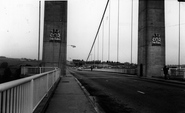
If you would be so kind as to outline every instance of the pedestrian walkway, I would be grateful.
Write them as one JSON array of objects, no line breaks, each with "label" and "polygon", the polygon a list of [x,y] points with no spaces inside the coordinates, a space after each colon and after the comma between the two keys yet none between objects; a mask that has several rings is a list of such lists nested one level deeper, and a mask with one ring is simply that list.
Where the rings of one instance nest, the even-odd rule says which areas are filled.
[{"label": "pedestrian walkway", "polygon": [[49,103],[48,108],[47,108],[45,113],[96,113],[96,112],[92,105],[89,101],[88,99],[78,84],[73,75],[71,75],[67,70],[66,76],[62,78],[59,84],[58,85],[57,89],[56,89],[54,94]]}]

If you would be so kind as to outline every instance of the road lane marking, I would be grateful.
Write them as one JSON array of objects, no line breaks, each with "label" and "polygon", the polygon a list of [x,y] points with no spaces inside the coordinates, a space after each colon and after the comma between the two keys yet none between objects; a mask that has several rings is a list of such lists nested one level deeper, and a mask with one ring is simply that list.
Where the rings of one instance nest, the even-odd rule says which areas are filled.
[{"label": "road lane marking", "polygon": [[145,94],[145,92],[139,91],[137,91],[138,93]]}]

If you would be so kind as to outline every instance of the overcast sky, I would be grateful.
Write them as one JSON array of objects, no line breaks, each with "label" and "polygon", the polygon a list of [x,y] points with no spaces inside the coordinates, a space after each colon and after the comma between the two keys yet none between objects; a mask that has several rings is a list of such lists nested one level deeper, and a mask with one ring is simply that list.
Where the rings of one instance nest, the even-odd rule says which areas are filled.
[{"label": "overcast sky", "polygon": [[[0,41],[0,56],[4,56],[16,58],[28,58],[37,59],[38,39],[38,35],[39,11],[38,0],[1,0],[0,3],[0,32],[1,36]],[[68,45],[76,45],[76,49],[69,46],[67,48],[67,60],[78,59],[82,59],[86,60],[87,57],[94,39],[101,19],[107,0],[68,0],[68,32],[67,36],[68,40]],[[165,10],[166,42],[166,58],[167,64],[177,64],[178,58],[178,23],[179,17],[178,15],[179,9],[177,0],[165,0]],[[130,42],[131,30],[131,23],[130,19],[131,15],[131,0],[120,0],[120,13],[119,17],[120,21],[119,28],[120,32],[119,37],[119,49],[120,47],[119,56],[119,62],[130,62],[131,56]],[[117,57],[117,17],[118,6],[117,4],[118,0],[111,0],[110,4],[111,10],[109,17],[109,7],[104,20],[104,43],[103,60],[108,60],[108,32],[109,18],[111,25],[111,44],[110,48],[111,52],[110,56],[110,60],[116,61]],[[134,0],[133,29],[133,62],[137,64],[137,49],[138,27],[138,0]],[[185,31],[185,3],[181,3],[181,63],[185,64],[185,52],[182,51],[185,49],[185,33],[182,31]],[[90,59],[97,59],[98,56],[100,61],[102,58],[102,45],[99,45],[99,57],[97,53],[98,44],[96,42],[95,50],[95,54],[93,49]],[[99,43],[102,44],[102,27],[99,34]],[[42,18],[43,18],[43,11],[44,1],[42,0]],[[42,40],[42,31],[41,29],[41,42]],[[41,28],[43,25],[43,19],[42,21]]]}]

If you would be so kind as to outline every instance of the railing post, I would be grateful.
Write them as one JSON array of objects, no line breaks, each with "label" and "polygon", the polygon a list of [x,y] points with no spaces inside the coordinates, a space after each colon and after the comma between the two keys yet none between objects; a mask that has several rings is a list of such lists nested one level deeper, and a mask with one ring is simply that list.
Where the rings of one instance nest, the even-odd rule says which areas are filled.
[{"label": "railing post", "polygon": [[52,73],[53,80],[52,87],[55,81],[55,72]]},{"label": "railing post", "polygon": [[7,102],[6,106],[7,104],[6,108],[6,112],[9,113],[10,111],[10,90],[7,90]]},{"label": "railing post", "polygon": [[49,89],[49,74],[46,75],[47,79],[46,83],[47,81],[46,85],[47,83],[46,89],[47,87],[47,92],[46,97],[48,97]]},{"label": "railing post", "polygon": [[56,82],[56,78],[57,74],[55,69],[54,74],[54,84]]},{"label": "railing post", "polygon": [[10,113],[14,112],[13,111],[13,95],[14,91],[13,87],[10,91],[10,97],[11,95],[10,99],[11,98],[10,104],[11,102],[10,107]]},{"label": "railing post", "polygon": [[32,113],[33,111],[33,103],[34,93],[33,95],[34,87],[34,80],[32,78],[30,85],[31,83],[30,88],[30,106],[29,113]]},{"label": "railing post", "polygon": [[6,113],[6,96],[7,94],[5,90],[3,93],[3,101],[2,105],[3,103],[2,108],[2,112],[5,113]]}]

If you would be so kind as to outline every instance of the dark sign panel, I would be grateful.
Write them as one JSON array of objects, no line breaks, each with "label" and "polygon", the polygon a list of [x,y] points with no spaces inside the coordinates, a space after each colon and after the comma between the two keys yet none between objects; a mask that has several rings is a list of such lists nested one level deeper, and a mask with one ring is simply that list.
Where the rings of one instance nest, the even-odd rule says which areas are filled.
[{"label": "dark sign panel", "polygon": [[155,33],[152,37],[152,46],[161,46],[161,38],[159,34]]}]

